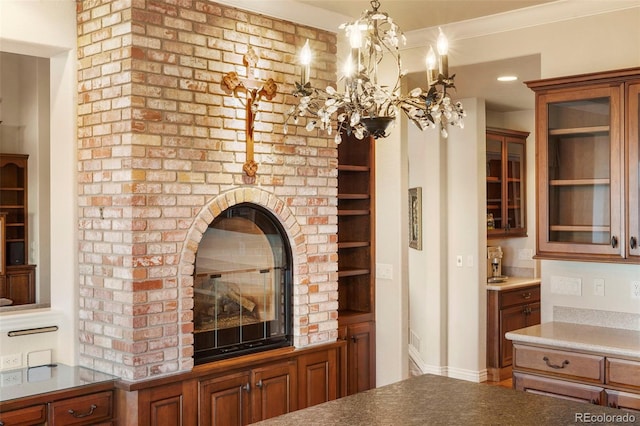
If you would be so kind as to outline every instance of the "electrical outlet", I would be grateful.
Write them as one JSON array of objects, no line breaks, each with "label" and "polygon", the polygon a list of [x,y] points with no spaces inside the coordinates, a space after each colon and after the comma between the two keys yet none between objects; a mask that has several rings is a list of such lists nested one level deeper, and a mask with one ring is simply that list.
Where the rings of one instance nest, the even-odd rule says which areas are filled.
[{"label": "electrical outlet", "polygon": [[0,358],[0,369],[4,370],[15,369],[22,367],[22,353],[17,353],[15,354],[5,355]]},{"label": "electrical outlet", "polygon": [[3,387],[18,385],[22,385],[22,371],[11,371],[13,372],[0,373],[0,386]]},{"label": "electrical outlet", "polygon": [[568,295],[581,296],[582,292],[582,288],[581,286],[582,282],[581,278],[575,277],[553,276],[551,278],[551,293],[561,295]]},{"label": "electrical outlet", "polygon": [[631,294],[631,298],[634,299],[640,299],[640,281],[632,281],[630,286]]},{"label": "electrical outlet", "polygon": [[604,296],[605,294],[605,280],[600,278],[594,278],[593,283],[594,284],[593,293],[596,296]]}]

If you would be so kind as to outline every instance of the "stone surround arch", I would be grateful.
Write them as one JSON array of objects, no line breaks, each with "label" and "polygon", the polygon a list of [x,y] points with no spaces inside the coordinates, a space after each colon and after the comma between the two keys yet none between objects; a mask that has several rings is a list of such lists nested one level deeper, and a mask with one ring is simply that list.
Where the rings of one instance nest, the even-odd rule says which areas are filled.
[{"label": "stone surround arch", "polygon": [[[305,272],[306,268],[302,266],[306,261],[306,238],[295,216],[283,200],[277,198],[274,194],[258,188],[236,188],[220,194],[206,204],[194,219],[181,254],[180,269],[180,280],[182,288],[191,289],[182,296],[181,310],[185,313],[193,308],[193,273],[197,250],[201,240],[210,223],[223,211],[235,205],[242,203],[252,203],[268,209],[280,222],[286,233],[292,251],[293,271],[293,277],[292,281],[294,298],[293,321],[293,344],[297,347],[305,346],[305,342],[300,337],[307,334],[305,326],[308,322],[307,315],[309,311],[306,301],[300,295],[308,293],[302,288],[310,282],[309,276]],[[192,328],[188,342],[184,340],[188,336],[183,336],[183,346],[193,344]],[[194,320],[191,314],[190,321]]]}]

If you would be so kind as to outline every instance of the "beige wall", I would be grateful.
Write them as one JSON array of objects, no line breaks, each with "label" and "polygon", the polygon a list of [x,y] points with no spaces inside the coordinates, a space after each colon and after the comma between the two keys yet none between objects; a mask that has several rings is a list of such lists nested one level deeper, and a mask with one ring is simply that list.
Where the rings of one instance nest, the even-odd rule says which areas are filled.
[{"label": "beige wall", "polygon": [[[421,342],[420,351],[410,349],[423,370],[462,377],[461,373],[469,373],[466,378],[482,378],[485,367],[482,343],[470,347],[462,338],[464,327],[483,330],[485,318],[477,313],[485,311],[484,292],[470,289],[460,305],[453,303],[461,285],[459,271],[455,267],[455,255],[467,252],[480,255],[473,258],[474,265],[483,260],[483,250],[477,250],[476,243],[484,239],[485,227],[472,212],[466,218],[458,212],[462,205],[453,202],[445,213],[435,216],[436,224],[425,223],[425,234],[429,239],[441,236],[444,224],[449,232],[447,258],[443,259],[442,254],[430,256],[410,253],[408,264],[411,290],[409,311],[411,327]],[[536,54],[541,54],[541,77],[548,77],[640,66],[640,7],[635,8],[558,22],[559,16],[548,17],[553,22],[500,32],[497,24],[492,34],[455,39],[455,33],[463,33],[466,27],[462,24],[447,28],[452,46],[451,65],[455,66]],[[629,280],[640,279],[640,266],[626,265],[542,261],[541,265],[543,308],[543,321],[553,320],[553,308],[561,306],[640,314],[640,301],[629,301]],[[445,147],[420,152],[426,148],[410,148],[424,141],[408,132],[409,154],[408,160],[409,186],[422,186],[430,201],[453,196],[451,182],[446,185],[432,172],[423,171],[420,176],[414,170],[425,164],[437,167],[437,158]],[[530,136],[528,146],[528,201],[529,237],[518,243],[508,243],[509,249],[534,248],[535,228],[534,192],[533,145],[534,137]],[[583,296],[558,296],[550,293],[549,279],[551,275],[578,276],[583,279]],[[489,116],[492,123],[498,122],[533,131],[534,115],[533,110],[501,117]],[[403,60],[410,72],[422,68],[423,47],[403,51]],[[451,157],[453,152],[446,153],[451,173],[463,173],[467,159]],[[593,278],[605,278],[606,290],[604,297],[592,296]],[[455,234],[458,229],[468,229],[468,250]],[[443,328],[445,306],[449,310],[447,331]],[[483,274],[480,270],[475,286],[484,287]],[[482,150],[470,138],[469,150]],[[518,266],[536,268],[535,261]],[[378,239],[378,245],[388,245],[388,241]],[[457,324],[449,322],[459,315]],[[378,318],[379,322],[388,323],[384,318]],[[384,175],[378,174],[378,179],[386,179]],[[456,217],[455,227],[450,223]]]}]

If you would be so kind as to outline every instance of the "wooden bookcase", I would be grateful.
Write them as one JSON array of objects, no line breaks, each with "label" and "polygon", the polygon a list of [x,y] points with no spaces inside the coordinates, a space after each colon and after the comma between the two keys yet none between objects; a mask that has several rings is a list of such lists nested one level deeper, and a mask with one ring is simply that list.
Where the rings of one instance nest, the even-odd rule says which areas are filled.
[{"label": "wooden bookcase", "polygon": [[338,221],[339,337],[348,341],[347,350],[347,395],[375,387],[375,235],[375,175],[374,142],[373,138],[358,140],[353,137],[343,136],[343,141],[338,148]]},{"label": "wooden bookcase", "polygon": [[28,164],[28,155],[20,154],[0,154],[0,213],[4,218],[4,255],[5,263],[4,274],[0,276],[0,297],[11,299],[14,305],[35,303],[35,265],[28,265]]}]

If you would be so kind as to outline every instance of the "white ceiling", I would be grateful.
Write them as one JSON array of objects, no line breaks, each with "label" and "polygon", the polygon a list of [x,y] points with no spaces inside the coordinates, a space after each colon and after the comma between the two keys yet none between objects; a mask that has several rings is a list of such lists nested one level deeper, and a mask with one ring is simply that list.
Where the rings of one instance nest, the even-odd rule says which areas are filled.
[{"label": "white ceiling", "polygon": [[[482,17],[524,8],[554,1],[555,0],[380,0],[379,11],[388,13],[404,32]],[[364,11],[372,9],[369,0],[294,0],[297,2],[305,4],[355,18],[359,17]]]},{"label": "white ceiling", "polygon": [[[451,72],[456,74],[456,88],[453,98],[484,98],[488,110],[501,112],[534,109],[534,93],[524,85],[523,81],[534,80],[540,78],[540,55],[529,56],[463,66],[452,68]],[[379,10],[388,13],[405,33],[411,31],[483,17],[551,2],[553,0],[381,0]],[[295,0],[296,2],[348,16],[356,19],[366,10],[372,10],[369,0]],[[408,75],[408,85],[410,89],[424,84],[424,75]],[[504,73],[518,76],[518,81],[506,83],[497,82],[496,78]]]}]

